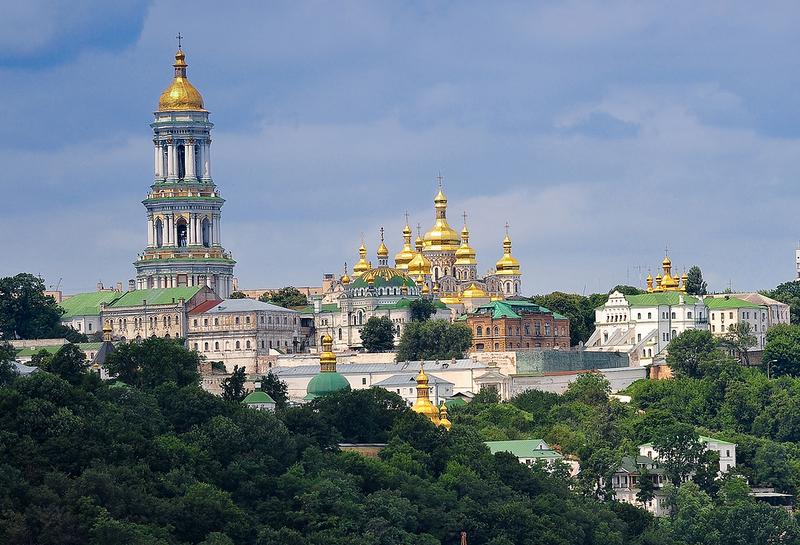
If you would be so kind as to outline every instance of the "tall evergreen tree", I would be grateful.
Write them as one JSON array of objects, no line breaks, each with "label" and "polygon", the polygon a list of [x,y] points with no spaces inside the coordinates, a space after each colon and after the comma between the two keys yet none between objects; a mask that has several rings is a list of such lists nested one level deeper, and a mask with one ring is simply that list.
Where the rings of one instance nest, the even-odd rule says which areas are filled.
[{"label": "tall evergreen tree", "polygon": [[687,274],[686,289],[687,293],[694,295],[707,295],[707,283],[703,280],[703,276],[701,270],[698,266],[694,265],[689,270]]}]

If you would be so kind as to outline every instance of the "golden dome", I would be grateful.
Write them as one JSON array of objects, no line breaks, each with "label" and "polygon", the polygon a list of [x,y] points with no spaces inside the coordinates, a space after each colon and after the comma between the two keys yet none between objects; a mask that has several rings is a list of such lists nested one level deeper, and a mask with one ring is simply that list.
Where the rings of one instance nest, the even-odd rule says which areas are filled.
[{"label": "golden dome", "polygon": [[347,273],[347,265],[345,262],[344,267],[344,271],[342,276],[340,280],[343,285],[347,285],[349,284],[351,280]]},{"label": "golden dome", "polygon": [[175,55],[175,62],[174,66],[175,72],[174,79],[165,91],[160,96],[158,107],[158,111],[205,111],[204,106],[203,99],[199,91],[188,81],[186,73],[187,64],[185,61],[185,55],[183,51],[179,49]]},{"label": "golden dome", "polygon": [[477,265],[476,252],[469,244],[469,231],[465,222],[465,224],[461,232],[461,244],[455,253],[456,258],[455,265]]},{"label": "golden dome", "polygon": [[519,261],[514,258],[511,254],[511,240],[507,232],[503,241],[504,254],[496,263],[496,274],[501,275],[517,275],[521,274]]},{"label": "golden dome", "polygon": [[435,204],[436,214],[435,224],[424,236],[424,249],[431,251],[457,251],[460,241],[458,233],[449,226],[446,217],[447,200],[441,188],[440,188],[434,200]]},{"label": "golden dome", "polygon": [[332,351],[333,340],[331,336],[326,333],[321,339],[323,351],[320,354],[320,360],[321,372],[335,372],[337,359],[335,354]]},{"label": "golden dome", "polygon": [[382,258],[388,258],[389,253],[388,249],[385,244],[383,238],[381,238],[381,242],[377,250],[377,255],[379,259]]},{"label": "golden dome", "polygon": [[408,273],[412,275],[424,275],[422,276],[430,275],[431,271],[431,262],[421,252],[417,252],[408,264],[407,269]]},{"label": "golden dome", "polygon": [[417,386],[417,397],[411,408],[412,410],[429,418],[433,423],[438,425],[439,421],[439,411],[435,405],[429,400],[429,391],[428,378],[424,371],[424,367],[421,363],[419,372],[416,378]]},{"label": "golden dome", "polygon": [[408,265],[415,255],[414,249],[411,245],[411,240],[412,232],[410,227],[407,223],[403,229],[403,234],[404,244],[400,252],[397,253],[395,257],[395,267],[402,270],[408,270]]},{"label": "golden dome", "polygon": [[488,293],[473,282],[470,286],[463,291],[460,295],[461,299],[488,298],[489,297]]},{"label": "golden dome", "polygon": [[353,272],[356,277],[371,269],[370,263],[366,260],[367,251],[362,239],[361,247],[360,245],[359,250],[359,254],[360,258],[353,268]]},{"label": "golden dome", "polygon": [[443,427],[448,431],[451,429],[452,425],[451,421],[448,418],[448,410],[444,401],[443,401],[439,409],[439,425]]},{"label": "golden dome", "polygon": [[430,289],[427,284],[424,284],[421,291],[422,295],[427,295],[430,293]]},{"label": "golden dome", "polygon": [[432,293],[435,295],[439,293],[440,290],[439,287],[438,283],[433,283]]}]

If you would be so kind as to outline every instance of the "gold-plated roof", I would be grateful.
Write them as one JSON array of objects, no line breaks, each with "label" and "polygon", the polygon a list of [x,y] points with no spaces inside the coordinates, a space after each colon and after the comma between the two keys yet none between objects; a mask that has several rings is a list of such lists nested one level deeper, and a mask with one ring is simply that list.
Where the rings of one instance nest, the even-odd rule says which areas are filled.
[{"label": "gold-plated roof", "polygon": [[511,255],[512,242],[507,232],[503,241],[503,248],[504,252],[502,257],[496,263],[496,274],[501,275],[517,275],[521,274],[519,261]]},{"label": "gold-plated roof", "polygon": [[449,296],[439,297],[439,301],[446,305],[455,305],[463,303],[459,297]]},{"label": "gold-plated roof", "polygon": [[461,232],[461,245],[456,251],[455,255],[456,257],[455,265],[476,265],[477,263],[475,249],[470,246],[469,241],[469,231],[466,222]]},{"label": "gold-plated roof", "polygon": [[347,285],[349,284],[351,280],[347,272],[347,265],[345,262],[344,267],[343,275],[340,279],[340,280],[343,285]]},{"label": "gold-plated roof", "polygon": [[408,265],[415,255],[415,251],[411,244],[412,231],[409,225],[407,223],[403,229],[403,235],[404,243],[402,249],[395,256],[395,267],[402,270],[408,270]]},{"label": "gold-plated roof", "polygon": [[412,410],[429,418],[433,423],[438,425],[439,421],[439,411],[435,405],[429,400],[429,391],[428,378],[424,371],[424,365],[421,363],[419,372],[416,378],[417,386],[417,397],[411,408]]},{"label": "gold-plated roof", "polygon": [[353,270],[354,276],[359,276],[370,269],[372,268],[367,260],[366,261],[367,250],[362,240],[361,246],[359,248],[359,261],[354,265]]},{"label": "gold-plated roof", "polygon": [[655,285],[653,286],[650,276],[648,276],[647,283],[647,292],[665,292],[670,291],[685,292],[688,278],[686,272],[681,276],[671,274],[672,264],[667,254],[662,261],[663,275],[660,272],[655,278]]},{"label": "gold-plated roof", "polygon": [[158,107],[158,111],[204,111],[204,105],[202,96],[198,90],[188,81],[186,69],[188,65],[185,61],[185,53],[179,49],[175,55],[175,64],[173,65],[175,70],[174,79],[160,97]]},{"label": "gold-plated roof", "polygon": [[460,240],[457,232],[449,226],[446,217],[447,200],[441,188],[440,188],[434,200],[436,213],[434,226],[424,235],[424,249],[428,251],[457,251]]},{"label": "gold-plated roof", "polygon": [[451,429],[452,425],[451,421],[448,418],[448,410],[444,401],[443,401],[439,409],[439,425],[443,427],[448,431]]},{"label": "gold-plated roof", "polygon": [[461,299],[485,298],[489,297],[488,293],[473,282],[460,295]]},{"label": "gold-plated roof", "polygon": [[322,339],[322,351],[320,354],[320,372],[335,372],[337,359],[332,350],[333,340],[331,336],[327,334],[325,334]]}]

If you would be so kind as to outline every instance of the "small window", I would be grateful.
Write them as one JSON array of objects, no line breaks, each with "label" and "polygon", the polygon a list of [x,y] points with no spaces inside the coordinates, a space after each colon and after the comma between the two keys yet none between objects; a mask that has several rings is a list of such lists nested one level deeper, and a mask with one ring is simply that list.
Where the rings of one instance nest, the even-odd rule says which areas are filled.
[{"label": "small window", "polygon": [[641,319],[641,313],[637,313],[637,319]]},{"label": "small window", "polygon": [[364,378],[363,377],[361,381],[362,385],[366,385],[367,384],[367,380],[368,379]]},{"label": "small window", "polygon": [[196,327],[198,326],[198,321],[197,319],[193,319],[193,326]]},{"label": "small window", "polygon": [[240,349],[240,341],[236,341],[235,344],[235,349],[238,350]]},{"label": "small window", "polygon": [[237,316],[236,316],[234,321],[236,326],[240,324],[240,318]]},{"label": "small window", "polygon": [[251,343],[248,339],[246,342],[246,348],[249,349],[251,348]]},{"label": "small window", "polygon": [[250,324],[251,321],[249,316],[248,315],[245,319],[245,323],[248,324]]},{"label": "small window", "polygon": [[652,314],[653,313],[649,312],[647,314],[647,320],[652,319]]}]

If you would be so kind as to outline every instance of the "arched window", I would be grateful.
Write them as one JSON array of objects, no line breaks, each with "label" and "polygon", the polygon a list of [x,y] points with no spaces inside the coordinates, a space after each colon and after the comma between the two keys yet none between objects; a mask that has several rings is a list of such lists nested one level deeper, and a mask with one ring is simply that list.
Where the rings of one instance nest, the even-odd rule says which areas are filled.
[{"label": "arched window", "polygon": [[342,328],[339,328],[338,331],[338,340],[342,341]]},{"label": "arched window", "polygon": [[209,218],[204,218],[201,223],[202,241],[202,245],[205,247],[210,247],[211,243],[211,224],[208,219]]},{"label": "arched window", "polygon": [[495,336],[499,335],[499,329],[496,325],[494,328],[494,334]]},{"label": "arched window", "polygon": [[284,315],[283,321],[284,325],[287,325],[288,323],[288,318],[285,316]]},{"label": "arched window", "polygon": [[214,325],[217,326],[219,325],[219,318],[214,318]]},{"label": "arched window", "polygon": [[476,336],[482,336],[483,334],[483,330],[482,326],[478,325],[476,329]]},{"label": "arched window", "polygon": [[204,351],[208,351],[209,349],[209,344],[208,342],[204,342]]},{"label": "arched window", "polygon": [[239,325],[240,321],[240,319],[237,315],[234,320],[235,321],[235,325]]},{"label": "arched window", "polygon": [[246,342],[246,349],[250,349],[251,347],[251,343],[248,339]]},{"label": "arched window", "polygon": [[185,147],[183,143],[179,143],[176,145],[177,173],[179,179],[183,179],[185,176],[185,167],[186,163],[185,156]]},{"label": "arched window", "polygon": [[215,342],[214,344],[214,348],[215,350],[219,350],[219,342]]},{"label": "arched window", "polygon": [[185,219],[181,218],[176,222],[177,243],[178,247],[186,247],[188,240],[188,229],[187,224]]},{"label": "arched window", "polygon": [[246,324],[250,324],[251,320],[249,316],[246,316],[245,318],[245,322]]},{"label": "arched window", "polygon": [[162,247],[163,243],[163,222],[159,217],[155,222],[155,243],[156,247]]}]

